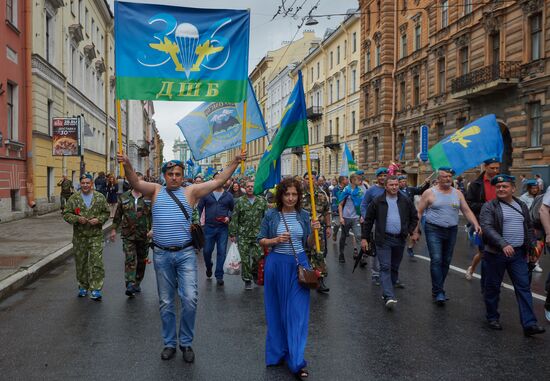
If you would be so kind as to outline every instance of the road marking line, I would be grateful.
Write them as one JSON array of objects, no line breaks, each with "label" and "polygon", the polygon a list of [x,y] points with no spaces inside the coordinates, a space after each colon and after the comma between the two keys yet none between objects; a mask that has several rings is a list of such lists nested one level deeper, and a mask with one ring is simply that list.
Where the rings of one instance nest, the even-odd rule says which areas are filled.
[{"label": "road marking line", "polygon": [[[450,269],[463,274],[466,274],[466,270],[463,269],[456,266],[450,265]],[[542,301],[546,301],[546,297],[535,293],[531,292],[533,297],[534,298]],[[503,282],[502,285],[505,288],[514,291],[514,287],[511,285]],[[427,261],[428,262],[430,262],[430,258],[429,258],[425,256],[416,254],[414,257],[417,257]],[[477,279],[481,279],[480,275],[476,273],[475,273],[471,275]]]}]

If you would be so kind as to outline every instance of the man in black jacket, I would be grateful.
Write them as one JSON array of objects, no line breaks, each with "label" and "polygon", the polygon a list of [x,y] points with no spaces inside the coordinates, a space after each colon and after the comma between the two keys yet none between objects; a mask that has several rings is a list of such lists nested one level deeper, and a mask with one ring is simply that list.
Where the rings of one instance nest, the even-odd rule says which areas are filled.
[{"label": "man in black jacket", "polygon": [[525,336],[544,333],[545,329],[537,325],[537,320],[533,311],[533,305],[528,273],[527,255],[533,246],[534,240],[534,233],[527,206],[521,201],[513,196],[515,189],[515,177],[507,175],[496,175],[491,182],[496,188],[497,198],[483,205],[480,215],[480,222],[483,232],[483,237],[485,242],[483,258],[485,265],[485,289],[484,296],[487,312],[486,317],[490,328],[496,330],[502,330],[499,318],[498,305],[501,286],[505,271],[507,271],[513,284],[520,313],[520,318]]},{"label": "man in black jacket", "polygon": [[[500,164],[497,158],[492,158],[484,161],[484,170],[477,179],[472,182],[469,186],[465,196],[467,202],[470,208],[478,220],[481,209],[484,203],[492,200],[496,198],[496,191],[495,186],[491,184],[491,180],[500,172]],[[466,274],[466,279],[471,280],[478,264],[481,260],[483,249],[483,244],[481,243],[480,247],[476,247],[476,253],[473,258],[471,264],[468,268]],[[483,293],[484,287],[484,266],[482,262],[481,271],[481,288]],[[473,234],[472,228],[470,228],[470,234]]]},{"label": "man in black jacket", "polygon": [[386,308],[392,309],[397,302],[394,293],[394,286],[398,280],[398,272],[404,249],[406,237],[410,234],[414,242],[418,239],[418,234],[414,232],[418,221],[418,215],[413,203],[404,194],[399,191],[398,178],[395,176],[391,176],[386,179],[385,192],[376,198],[369,204],[362,230],[362,246],[366,251],[367,245],[367,238],[376,221],[374,245],[376,245],[377,255],[380,262],[380,275],[384,301]]}]

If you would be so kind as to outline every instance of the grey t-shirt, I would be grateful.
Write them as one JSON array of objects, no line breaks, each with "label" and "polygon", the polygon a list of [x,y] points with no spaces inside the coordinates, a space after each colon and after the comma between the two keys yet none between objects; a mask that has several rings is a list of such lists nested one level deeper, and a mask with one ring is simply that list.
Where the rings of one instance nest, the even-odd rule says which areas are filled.
[{"label": "grey t-shirt", "polygon": [[388,205],[388,210],[387,214],[385,232],[392,234],[401,234],[401,221],[397,204],[398,197],[392,197],[386,196],[386,200]]}]

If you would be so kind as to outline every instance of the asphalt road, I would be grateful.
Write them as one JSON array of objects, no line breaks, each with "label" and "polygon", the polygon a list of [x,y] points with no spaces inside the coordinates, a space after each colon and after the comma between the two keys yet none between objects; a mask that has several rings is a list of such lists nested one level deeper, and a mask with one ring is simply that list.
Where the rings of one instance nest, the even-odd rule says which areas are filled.
[{"label": "asphalt road", "polygon": [[[133,300],[124,296],[123,259],[120,241],[107,244],[105,252],[106,276],[103,302],[76,298],[75,263],[71,260],[20,292],[0,303],[0,379],[5,380],[182,380],[293,380],[286,368],[265,368],[264,363],[265,326],[262,287],[246,292],[239,276],[226,276],[226,284],[223,288],[206,279],[202,259],[199,271],[199,302],[194,346],[196,363],[185,364],[180,356],[170,361],[160,360],[162,345],[156,288],[152,266],[147,271],[142,293]],[[429,262],[421,259],[414,261],[404,258],[400,278],[407,288],[397,291],[398,303],[394,311],[386,311],[382,306],[380,288],[370,283],[370,269],[359,269],[352,275],[351,251],[346,264],[339,264],[331,240],[328,259],[330,295],[312,293],[310,327],[306,358],[309,362],[310,380],[510,380],[525,379],[550,380],[550,333],[529,339],[523,336],[513,291],[503,289],[501,297],[501,321],[505,329],[498,333],[484,327],[484,307],[479,290],[479,280],[466,281],[461,272],[451,271],[447,280],[447,289],[450,300],[444,308],[431,304]],[[465,269],[471,255],[462,236],[456,249],[454,264]],[[543,320],[543,303],[536,299],[535,306],[539,323],[549,329],[550,325]],[[536,274],[534,282],[540,293],[546,274]],[[550,262],[544,257],[543,268],[550,271]],[[420,254],[424,251],[422,242],[416,250]]]}]

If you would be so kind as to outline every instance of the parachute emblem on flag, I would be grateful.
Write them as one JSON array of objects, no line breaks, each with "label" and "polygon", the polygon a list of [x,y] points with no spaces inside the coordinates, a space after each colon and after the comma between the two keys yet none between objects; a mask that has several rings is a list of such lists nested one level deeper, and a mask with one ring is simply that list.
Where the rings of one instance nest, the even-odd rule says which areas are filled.
[{"label": "parachute emblem on flag", "polygon": [[[172,60],[175,66],[175,70],[179,72],[185,72],[187,78],[190,78],[190,73],[200,71],[202,67],[214,71],[222,68],[229,59],[230,51],[230,47],[227,39],[218,35],[219,31],[226,25],[231,23],[231,18],[225,18],[214,23],[207,32],[200,36],[198,28],[194,25],[190,23],[181,23],[178,25],[176,19],[171,15],[164,13],[151,17],[147,22],[151,25],[158,22],[166,24],[165,32],[155,33],[153,37],[159,42],[147,44],[153,49],[160,52],[168,54],[168,58],[164,59],[159,63],[148,62],[148,55],[143,53],[138,61],[141,65],[149,67],[161,66]],[[203,62],[206,58],[206,62],[216,61],[217,66],[209,66]],[[216,54],[225,51],[224,57],[218,58]]]},{"label": "parachute emblem on flag", "polygon": [[473,141],[466,139],[466,137],[477,135],[481,132],[480,126],[475,125],[469,127],[465,129],[461,129],[457,131],[453,134],[449,136],[447,140],[442,143],[456,143],[460,144],[463,148],[468,148],[468,144]]}]

